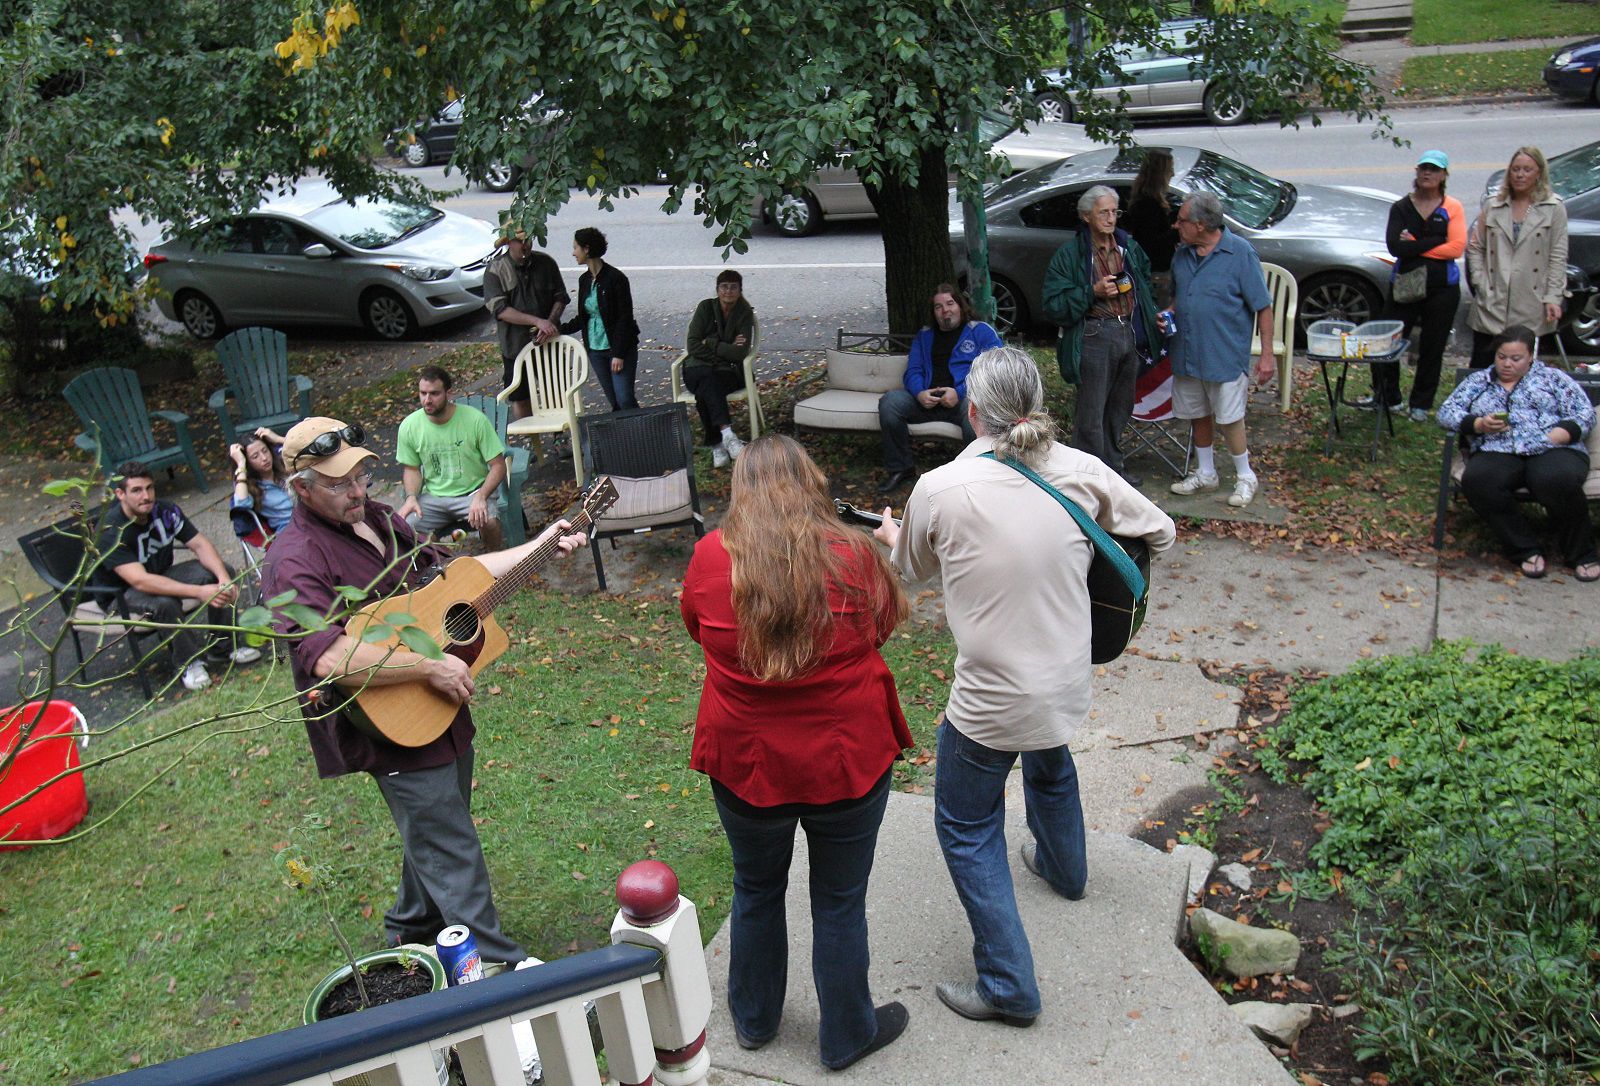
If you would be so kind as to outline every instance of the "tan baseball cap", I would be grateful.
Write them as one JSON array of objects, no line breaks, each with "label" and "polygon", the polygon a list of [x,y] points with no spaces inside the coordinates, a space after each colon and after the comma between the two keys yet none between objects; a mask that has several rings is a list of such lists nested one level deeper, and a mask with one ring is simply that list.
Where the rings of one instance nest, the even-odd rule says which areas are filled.
[{"label": "tan baseball cap", "polygon": [[[353,435],[357,443],[365,439],[358,427],[348,427],[343,421],[326,417],[312,417],[298,423],[287,432],[282,449],[282,456],[287,467],[292,472],[309,468],[331,478],[343,477],[366,458],[377,458],[377,454],[349,440]],[[307,448],[328,435],[337,435],[338,446],[326,452],[311,452]]]}]

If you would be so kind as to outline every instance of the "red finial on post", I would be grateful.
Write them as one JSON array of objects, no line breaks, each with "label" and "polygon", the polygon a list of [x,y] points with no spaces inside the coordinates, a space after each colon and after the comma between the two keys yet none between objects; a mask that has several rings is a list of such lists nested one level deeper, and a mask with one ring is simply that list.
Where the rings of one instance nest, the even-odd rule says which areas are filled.
[{"label": "red finial on post", "polygon": [[676,874],[669,865],[657,860],[643,860],[630,865],[616,878],[615,897],[620,910],[628,922],[639,927],[649,927],[667,919],[678,909],[679,883]]}]

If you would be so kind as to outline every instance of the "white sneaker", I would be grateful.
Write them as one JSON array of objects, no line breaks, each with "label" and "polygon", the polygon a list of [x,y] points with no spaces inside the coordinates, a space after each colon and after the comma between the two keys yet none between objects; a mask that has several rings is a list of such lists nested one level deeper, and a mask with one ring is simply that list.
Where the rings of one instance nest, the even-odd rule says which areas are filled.
[{"label": "white sneaker", "polygon": [[253,663],[261,659],[262,653],[260,649],[250,646],[240,646],[232,651],[229,658],[235,665],[244,665]]},{"label": "white sneaker", "polygon": [[724,436],[723,447],[730,459],[737,460],[745,448],[745,443],[734,434],[729,433]]},{"label": "white sneaker", "polygon": [[205,664],[197,660],[188,664],[183,673],[181,681],[183,686],[190,691],[199,691],[208,687],[212,682]]},{"label": "white sneaker", "polygon": [[712,447],[712,460],[714,468],[721,468],[728,467],[731,462],[731,458],[729,453],[722,443]]},{"label": "white sneaker", "polygon": [[1217,489],[1219,485],[1219,478],[1215,473],[1205,474],[1196,471],[1169,487],[1170,492],[1179,495],[1191,495],[1203,491],[1209,491]]},{"label": "white sneaker", "polygon": [[1254,478],[1238,478],[1233,491],[1226,503],[1233,507],[1240,508],[1248,506],[1257,492],[1258,480]]}]

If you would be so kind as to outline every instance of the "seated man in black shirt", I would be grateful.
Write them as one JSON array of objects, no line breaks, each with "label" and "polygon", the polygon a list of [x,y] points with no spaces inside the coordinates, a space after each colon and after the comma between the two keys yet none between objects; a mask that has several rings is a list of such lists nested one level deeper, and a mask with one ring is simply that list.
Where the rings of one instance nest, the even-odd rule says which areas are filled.
[{"label": "seated man in black shirt", "polygon": [[975,436],[966,416],[965,380],[972,361],[983,351],[1004,345],[996,331],[988,324],[977,320],[968,297],[956,287],[948,283],[937,286],[932,297],[933,326],[921,329],[910,347],[903,389],[884,393],[879,402],[879,419],[887,477],[877,490],[881,494],[890,494],[916,479],[917,473],[910,448],[909,424],[939,421],[958,424],[969,444]]},{"label": "seated man in black shirt", "polygon": [[[183,619],[185,599],[207,604],[210,625],[233,625],[237,593],[232,571],[225,565],[213,544],[197,530],[175,503],[156,499],[152,473],[142,462],[128,461],[120,466],[113,484],[115,500],[100,522],[97,541],[102,558],[95,575],[100,583],[127,590],[125,597],[131,612],[147,614],[156,622],[177,623]],[[260,659],[260,650],[246,645],[231,649],[208,631],[180,628],[172,634],[170,645],[177,661],[184,666],[182,685],[193,692],[207,687],[211,680],[207,665],[247,664]],[[173,551],[181,542],[195,557],[174,565]]]}]

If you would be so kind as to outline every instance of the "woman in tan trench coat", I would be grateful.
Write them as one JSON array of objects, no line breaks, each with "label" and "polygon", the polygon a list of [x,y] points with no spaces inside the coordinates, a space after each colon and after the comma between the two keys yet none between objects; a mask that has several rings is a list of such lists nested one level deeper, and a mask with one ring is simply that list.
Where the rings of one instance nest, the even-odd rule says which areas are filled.
[{"label": "woman in tan trench coat", "polygon": [[1526,146],[1514,152],[1498,192],[1486,201],[1472,232],[1467,251],[1469,277],[1474,296],[1468,320],[1474,332],[1472,367],[1481,368],[1492,362],[1492,339],[1511,325],[1526,325],[1542,336],[1553,331],[1561,315],[1565,291],[1568,236],[1566,209],[1550,189],[1546,159],[1536,147]]}]

